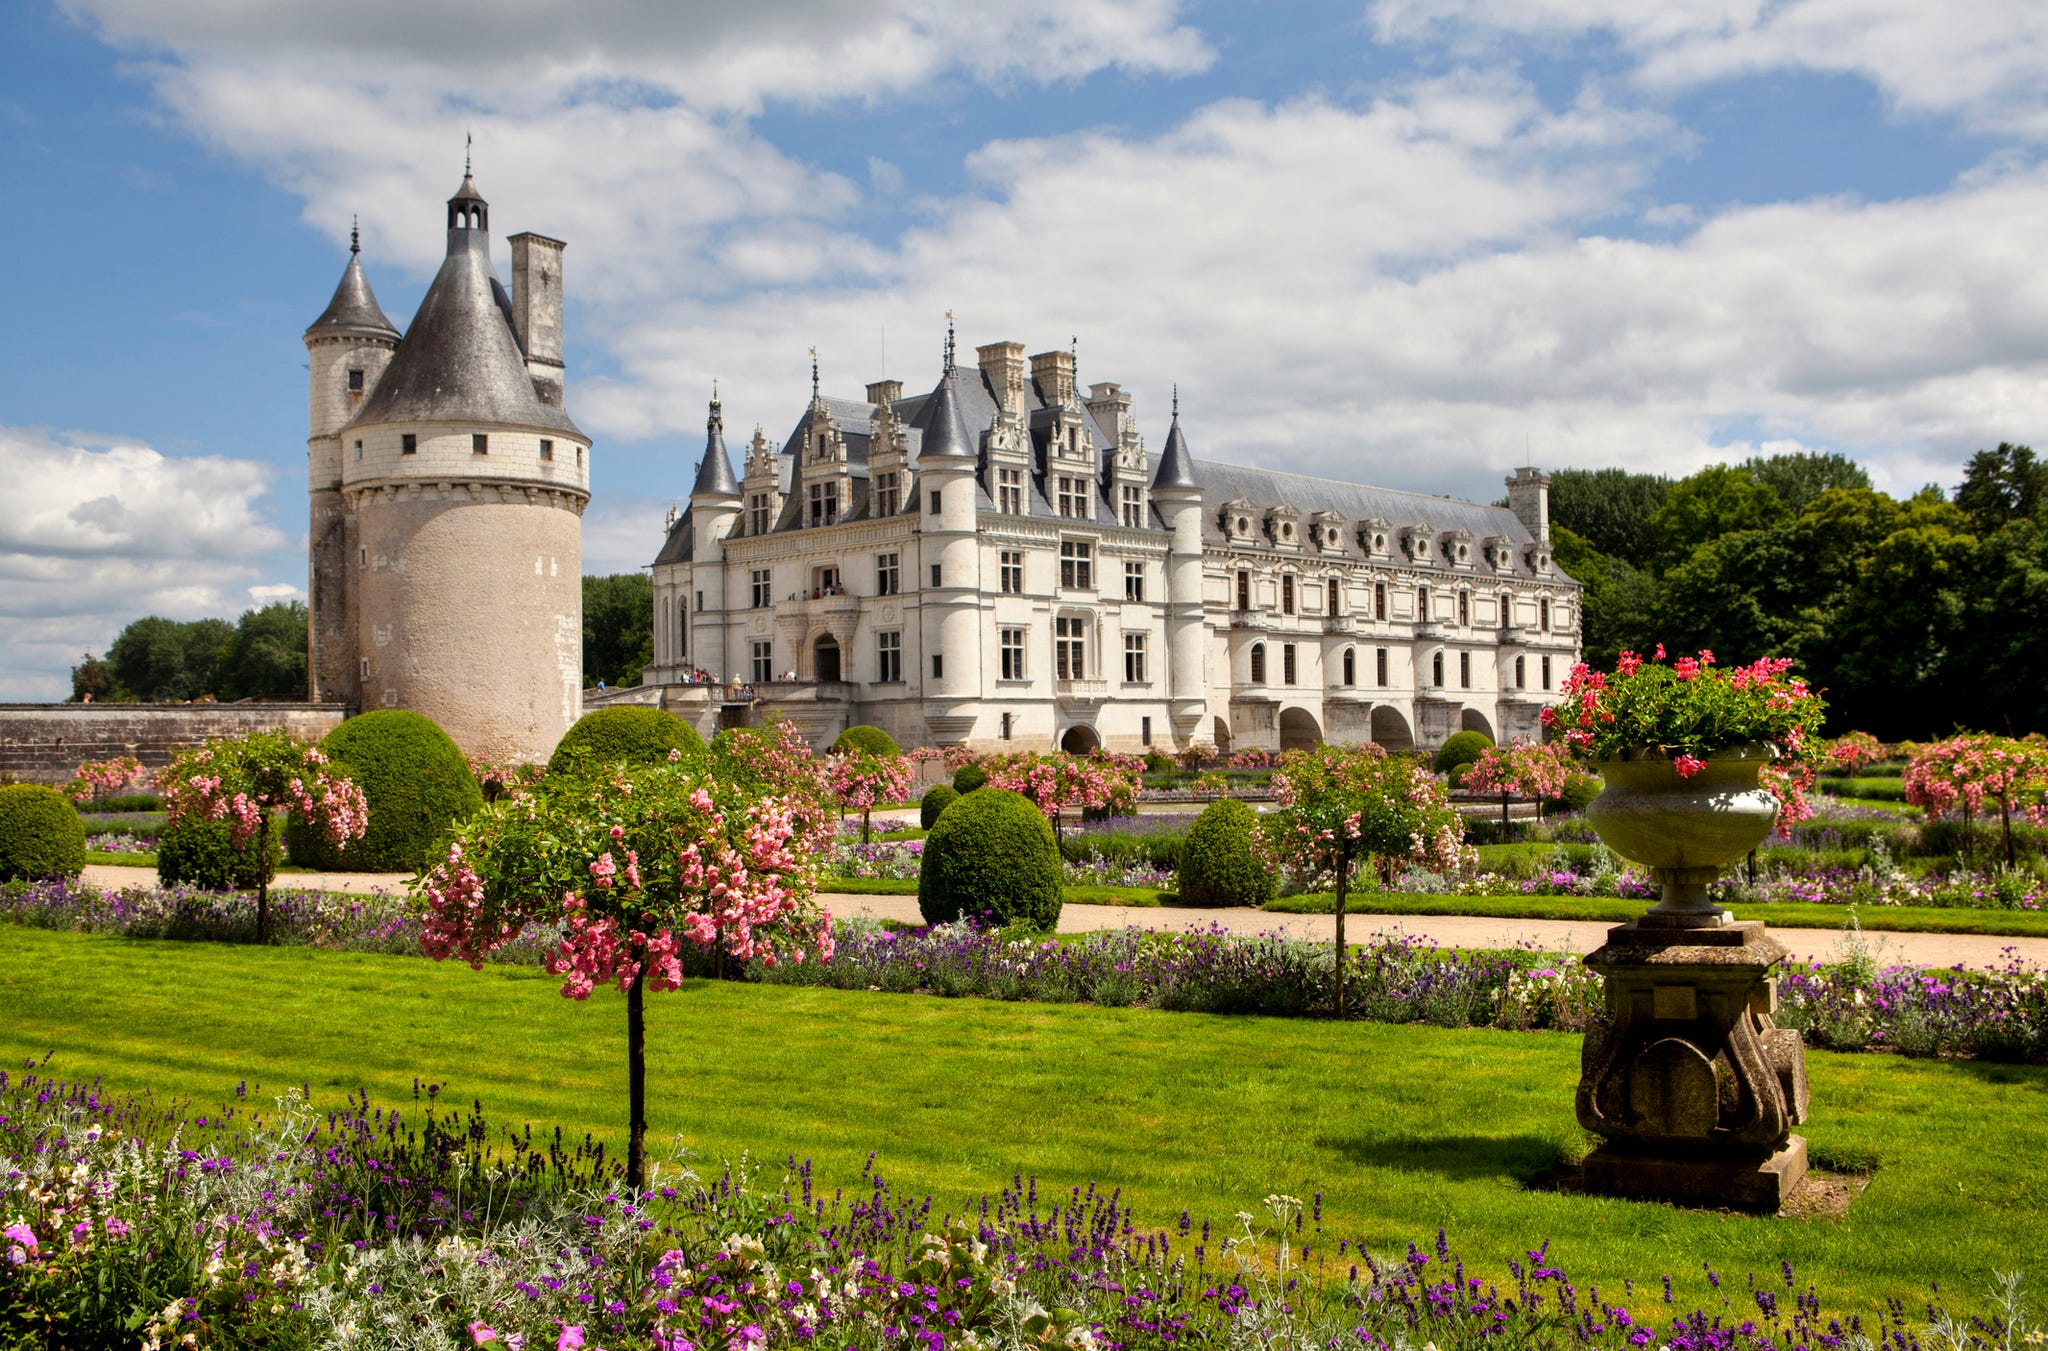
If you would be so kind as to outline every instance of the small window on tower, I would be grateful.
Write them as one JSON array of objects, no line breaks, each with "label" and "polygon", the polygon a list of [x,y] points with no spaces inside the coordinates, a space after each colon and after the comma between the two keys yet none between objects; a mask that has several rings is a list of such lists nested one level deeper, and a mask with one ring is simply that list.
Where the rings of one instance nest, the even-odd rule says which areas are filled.
[{"label": "small window on tower", "polygon": [[417,434],[402,434],[402,441],[401,450],[403,455],[412,455],[417,453]]},{"label": "small window on tower", "polygon": [[359,369],[349,369],[347,373],[347,387],[350,392],[362,392],[365,387],[365,370]]},{"label": "small window on tower", "polygon": [[488,435],[480,433],[472,435],[472,446],[473,454],[483,455],[488,453]]},{"label": "small window on tower", "polygon": [[552,461],[554,457],[554,442],[550,439],[542,438],[539,443],[540,453],[540,459],[544,461]]},{"label": "small window on tower", "polygon": [[363,443],[360,439],[353,442],[353,458],[358,461],[362,460],[363,456]]}]

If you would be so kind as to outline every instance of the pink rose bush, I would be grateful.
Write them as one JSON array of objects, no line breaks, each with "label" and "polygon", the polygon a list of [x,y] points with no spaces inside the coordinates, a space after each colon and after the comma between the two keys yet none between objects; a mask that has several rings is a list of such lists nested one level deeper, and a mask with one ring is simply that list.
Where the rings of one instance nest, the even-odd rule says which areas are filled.
[{"label": "pink rose bush", "polygon": [[1502,799],[1502,831],[1509,827],[1508,809],[1512,798],[1533,798],[1538,804],[1539,817],[1543,801],[1561,796],[1577,771],[1567,748],[1559,743],[1532,743],[1518,739],[1505,746],[1488,746],[1466,770],[1465,789],[1475,794],[1499,794]]},{"label": "pink rose bush", "polygon": [[1804,761],[1812,756],[1825,702],[1791,671],[1790,659],[1767,658],[1733,669],[1719,667],[1711,650],[1666,665],[1661,644],[1648,661],[1633,652],[1622,652],[1614,673],[1598,672],[1580,662],[1564,682],[1562,703],[1543,710],[1540,720],[1579,756],[1594,761],[1648,754],[1669,758],[1681,778],[1698,773],[1715,754],[1750,745],[1766,747],[1772,759]]},{"label": "pink rose bush", "polygon": [[1059,831],[1064,814],[1093,810],[1125,815],[1135,810],[1141,783],[1142,761],[1132,757],[1100,752],[1082,757],[1063,753],[1040,755],[1025,753],[982,757],[979,762],[988,775],[988,786],[1017,792],[1030,799]]},{"label": "pink rose bush", "polygon": [[2012,815],[2022,813],[2036,826],[2048,824],[2048,745],[2038,733],[2022,740],[1983,734],[1964,734],[1916,747],[1902,780],[1907,803],[1921,808],[1931,821],[1959,813],[1966,823],[1989,808],[1996,808],[2001,818],[2005,859],[2008,868],[2016,861],[2010,826]]},{"label": "pink rose bush", "polygon": [[843,810],[859,812],[861,819],[862,846],[871,844],[871,813],[877,805],[904,801],[910,796],[916,780],[915,764],[908,757],[864,751],[854,751],[829,757],[826,772],[831,791]]},{"label": "pink rose bush", "polygon": [[75,777],[67,791],[74,803],[83,804],[116,795],[128,789],[147,790],[151,780],[150,772],[133,756],[122,756],[102,761],[91,761],[79,763]]},{"label": "pink rose bush", "polygon": [[1869,732],[1852,731],[1827,742],[1824,756],[1831,767],[1852,772],[1883,760],[1890,754],[1888,748]]}]

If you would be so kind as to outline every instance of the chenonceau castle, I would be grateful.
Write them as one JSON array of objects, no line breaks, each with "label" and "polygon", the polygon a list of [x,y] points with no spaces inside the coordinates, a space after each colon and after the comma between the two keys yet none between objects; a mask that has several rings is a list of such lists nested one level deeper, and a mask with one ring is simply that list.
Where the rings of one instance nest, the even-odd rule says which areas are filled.
[{"label": "chenonceau castle", "polygon": [[971,368],[956,362],[950,332],[937,385],[924,394],[878,379],[856,400],[823,395],[814,361],[810,402],[780,445],[757,428],[734,462],[716,396],[692,489],[653,561],[654,658],[637,689],[581,692],[580,517],[589,496],[589,442],[564,411],[561,241],[513,235],[509,294],[490,265],[487,206],[468,176],[448,205],[448,257],[402,337],[378,307],[354,250],[329,309],[309,328],[313,697],[432,715],[472,754],[542,758],[587,703],[623,701],[663,705],[706,732],[780,712],[817,738],[858,722],[882,726],[903,743],[1025,749],[1289,747],[1326,739],[1432,746],[1460,728],[1530,738],[1578,652],[1579,585],[1552,565],[1546,477],[1526,467],[1508,478],[1505,509],[1194,458],[1176,408],[1161,451],[1149,453],[1126,392],[1111,382],[1080,387],[1073,352],[989,343]]}]

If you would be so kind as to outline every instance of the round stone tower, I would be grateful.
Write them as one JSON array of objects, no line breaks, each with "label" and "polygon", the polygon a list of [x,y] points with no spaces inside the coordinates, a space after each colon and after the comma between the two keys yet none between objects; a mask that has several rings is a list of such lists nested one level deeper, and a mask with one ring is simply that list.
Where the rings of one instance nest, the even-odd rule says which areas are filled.
[{"label": "round stone tower", "polygon": [[[325,697],[345,697],[361,708],[405,708],[435,719],[469,754],[519,761],[544,760],[580,712],[582,676],[580,516],[589,499],[589,441],[562,409],[561,242],[530,234],[513,239],[514,289],[509,296],[494,274],[489,251],[488,206],[467,174],[447,208],[447,256],[405,334],[380,369],[365,362],[361,405],[336,433],[322,437],[319,354],[314,355],[314,664]],[[322,449],[329,440],[339,467],[337,496],[345,543],[342,617],[321,602]]]}]

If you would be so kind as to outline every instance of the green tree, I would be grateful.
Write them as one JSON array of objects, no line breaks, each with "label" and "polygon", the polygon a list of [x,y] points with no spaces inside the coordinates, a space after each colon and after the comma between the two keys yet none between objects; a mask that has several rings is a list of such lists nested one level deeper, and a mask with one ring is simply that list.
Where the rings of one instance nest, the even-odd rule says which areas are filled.
[{"label": "green tree", "polygon": [[1827,687],[1838,725],[1867,729],[1887,741],[1924,734],[1964,717],[1950,681],[1967,611],[1965,589],[1976,568],[1977,538],[1937,524],[1906,527],[1885,538],[1859,566],[1857,584],[1835,622],[1833,633],[1809,664],[1817,681]]},{"label": "green tree", "polygon": [[182,622],[151,615],[128,625],[108,649],[107,662],[116,683],[139,701],[177,701],[194,699],[214,692],[218,684],[223,651],[235,630],[226,620],[212,618]]},{"label": "green tree", "polygon": [[2048,612],[2048,521],[2022,518],[2014,520],[1982,541],[1964,589],[1964,621],[1958,641],[1961,659],[1956,665],[1956,677],[1970,692],[1974,715],[1965,720],[1971,725],[2003,728],[2010,736],[2048,728]]},{"label": "green tree", "polygon": [[1673,485],[1665,503],[1650,520],[1659,562],[1667,570],[1689,559],[1697,548],[1733,531],[1769,530],[1792,524],[1792,513],[1774,488],[1754,480],[1745,470],[1724,465],[1712,465]]},{"label": "green tree", "polygon": [[1665,477],[1612,468],[1596,470],[1563,469],[1551,474],[1550,511],[1553,528],[1560,525],[1582,538],[1596,551],[1640,569],[1648,567],[1657,555],[1657,541],[1650,522],[1666,500],[1672,483]]},{"label": "green tree", "polygon": [[653,658],[651,576],[636,572],[582,578],[583,619],[583,660],[585,685],[627,686],[639,684],[643,669]]},{"label": "green tree", "polygon": [[1553,526],[1552,538],[1555,561],[1562,570],[1583,585],[1583,644],[1586,661],[1603,669],[1611,668],[1622,650],[1648,651],[1657,640],[1658,581],[1651,573],[1597,550],[1585,539],[1565,527]]},{"label": "green tree", "polygon": [[88,650],[83,656],[80,663],[72,667],[70,672],[72,691],[69,702],[105,702],[120,697],[112,672],[105,662]]},{"label": "green tree", "polygon": [[2013,520],[2036,518],[2048,502],[2048,461],[2040,461],[2029,447],[2002,442],[1994,451],[1977,451],[1966,466],[1964,482],[1956,489],[1955,504],[1965,513],[1979,538],[1986,537]]},{"label": "green tree", "polygon": [[1661,639],[1673,653],[1711,649],[1725,665],[1779,654],[1801,658],[1820,625],[1801,601],[1799,564],[1789,528],[1739,530],[1718,535],[1700,544],[1690,556],[1663,575],[1659,604]]},{"label": "green tree", "polygon": [[221,699],[267,698],[306,699],[308,691],[308,609],[302,601],[278,602],[244,612],[227,644],[216,692]]},{"label": "green tree", "polygon": [[1792,512],[1798,512],[1823,493],[1842,490],[1871,490],[1872,484],[1867,471],[1846,456],[1835,452],[1802,452],[1750,457],[1741,467],[1755,482],[1771,487]]}]

